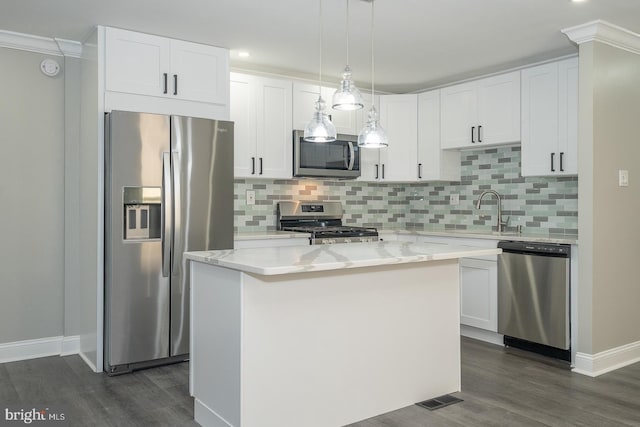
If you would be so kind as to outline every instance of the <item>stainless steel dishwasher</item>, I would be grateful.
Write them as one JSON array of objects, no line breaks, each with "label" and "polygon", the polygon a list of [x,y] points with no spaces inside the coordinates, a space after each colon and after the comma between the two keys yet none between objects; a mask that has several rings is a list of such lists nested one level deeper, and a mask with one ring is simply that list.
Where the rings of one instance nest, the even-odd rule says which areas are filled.
[{"label": "stainless steel dishwasher", "polygon": [[504,335],[505,345],[539,353],[567,361],[571,361],[570,346],[570,245],[504,241],[497,245],[504,251],[498,258],[498,332]]}]

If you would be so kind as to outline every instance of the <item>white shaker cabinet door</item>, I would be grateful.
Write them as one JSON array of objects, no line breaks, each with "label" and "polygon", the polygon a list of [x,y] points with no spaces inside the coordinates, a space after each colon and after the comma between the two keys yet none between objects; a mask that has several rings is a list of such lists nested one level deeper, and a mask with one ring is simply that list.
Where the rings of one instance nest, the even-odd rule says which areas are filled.
[{"label": "white shaker cabinet door", "polygon": [[406,94],[404,95],[384,95],[380,97],[380,124],[387,132],[389,146],[380,150],[381,164],[381,177],[383,181],[399,182],[416,181],[418,174],[417,162],[418,124],[417,94]]},{"label": "white shaker cabinet door", "polygon": [[520,72],[518,71],[478,80],[478,120],[477,140],[479,145],[488,144],[494,145],[498,144],[519,142],[521,138],[520,131],[521,127],[520,102]]},{"label": "white shaker cabinet door", "polygon": [[131,93],[154,96],[164,96],[169,92],[170,76],[170,40],[165,38],[146,34],[112,28],[106,28],[106,34],[105,87],[107,91]]},{"label": "white shaker cabinet door", "polygon": [[484,260],[464,258],[460,260],[460,290],[461,294],[460,319],[461,324],[478,328],[490,331],[497,332],[497,262]]},{"label": "white shaker cabinet door", "polygon": [[171,73],[169,86],[172,94],[180,99],[224,105],[227,103],[229,70],[228,65],[228,51],[222,48],[177,40],[171,40]]},{"label": "white shaker cabinet door", "polygon": [[443,149],[462,148],[468,148],[477,142],[477,127],[476,123],[477,111],[477,103],[476,82],[471,82],[448,87],[441,89],[441,144]]},{"label": "white shaker cabinet door", "polygon": [[574,175],[578,173],[577,161],[578,101],[578,58],[571,58],[546,64],[522,70],[522,176],[551,176]]},{"label": "white shaker cabinet door", "polygon": [[254,87],[253,89],[255,77],[236,73],[230,73],[230,118],[234,123],[234,177],[240,178],[254,177],[256,168],[256,133],[257,129],[256,120],[256,99]]}]

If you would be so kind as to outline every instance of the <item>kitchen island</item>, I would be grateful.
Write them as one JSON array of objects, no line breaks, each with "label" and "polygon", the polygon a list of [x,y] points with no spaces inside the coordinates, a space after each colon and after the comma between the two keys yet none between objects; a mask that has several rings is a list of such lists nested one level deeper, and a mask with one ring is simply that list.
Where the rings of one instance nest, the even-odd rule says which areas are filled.
[{"label": "kitchen island", "polygon": [[341,426],[438,396],[460,390],[459,277],[458,259],[464,257],[498,254],[500,250],[441,244],[381,242],[314,246],[227,250],[185,253],[185,259],[191,261],[191,341],[190,390],[195,399],[194,418],[201,426],[268,427],[312,427]]}]

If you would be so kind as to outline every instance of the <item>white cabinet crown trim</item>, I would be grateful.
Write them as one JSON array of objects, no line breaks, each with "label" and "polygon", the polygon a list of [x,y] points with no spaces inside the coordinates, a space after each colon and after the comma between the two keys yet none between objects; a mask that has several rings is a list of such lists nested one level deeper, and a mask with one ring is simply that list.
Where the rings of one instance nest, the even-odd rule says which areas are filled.
[{"label": "white cabinet crown trim", "polygon": [[640,54],[640,35],[631,31],[602,20],[597,20],[562,30],[562,31],[570,40],[579,45],[587,42],[596,41],[631,52],[636,54]]},{"label": "white cabinet crown trim", "polygon": [[0,30],[0,47],[3,47],[51,55],[76,57],[78,58],[81,56],[82,46],[80,42],[62,39],[44,37],[28,34],[13,32],[4,30]]}]

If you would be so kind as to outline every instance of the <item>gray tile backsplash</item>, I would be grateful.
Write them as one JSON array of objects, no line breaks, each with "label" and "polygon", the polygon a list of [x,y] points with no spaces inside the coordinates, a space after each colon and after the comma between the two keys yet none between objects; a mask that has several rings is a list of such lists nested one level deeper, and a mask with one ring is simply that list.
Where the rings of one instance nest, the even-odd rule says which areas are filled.
[{"label": "gray tile backsplash", "polygon": [[[410,227],[434,230],[463,229],[488,232],[496,223],[496,200],[491,196],[485,196],[481,210],[475,210],[474,202],[481,192],[487,189],[497,190],[503,197],[503,217],[509,217],[509,226],[522,225],[525,231],[577,235],[577,177],[530,177],[524,178],[520,176],[520,146],[463,152],[461,160],[461,182],[438,182],[405,184],[365,183],[354,181],[331,181],[304,179],[286,180],[270,180],[238,179],[234,182],[235,198],[234,203],[236,232],[276,230],[276,201],[281,200],[341,200],[345,209],[344,223],[378,227]],[[246,190],[255,190],[256,205],[246,206]],[[450,205],[450,194],[459,194],[459,205]]]}]

